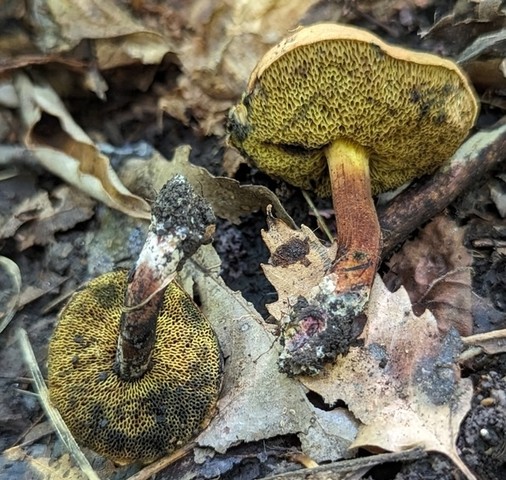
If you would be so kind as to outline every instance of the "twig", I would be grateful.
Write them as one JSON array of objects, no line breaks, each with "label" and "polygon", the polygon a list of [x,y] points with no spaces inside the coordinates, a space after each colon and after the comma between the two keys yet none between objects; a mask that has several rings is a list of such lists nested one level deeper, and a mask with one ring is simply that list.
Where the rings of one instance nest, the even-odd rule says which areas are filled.
[{"label": "twig", "polygon": [[423,179],[401,193],[385,206],[378,208],[378,215],[383,236],[383,246],[382,257],[387,256],[395,246],[406,239],[410,233],[447,207],[456,197],[478,180],[486,173],[506,158],[506,121],[502,120],[492,129],[478,132],[467,140],[447,163],[442,166],[434,175]]},{"label": "twig", "polygon": [[52,406],[49,400],[48,391],[41,373],[36,361],[34,353],[29,342],[27,332],[23,329],[18,329],[18,339],[25,362],[30,371],[35,383],[35,388],[38,395],[40,403],[44,411],[50,420],[57,434],[66,447],[84,475],[90,480],[100,480],[100,479],[80,449],[72,435],[66,426],[58,411]]}]

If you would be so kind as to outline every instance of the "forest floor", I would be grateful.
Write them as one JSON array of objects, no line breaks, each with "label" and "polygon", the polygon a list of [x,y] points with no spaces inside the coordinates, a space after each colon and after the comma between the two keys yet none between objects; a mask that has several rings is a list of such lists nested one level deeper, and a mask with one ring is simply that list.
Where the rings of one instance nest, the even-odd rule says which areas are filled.
[{"label": "forest floor", "polygon": [[[168,465],[161,459],[147,467],[137,464],[121,467],[85,448],[85,454],[98,478],[221,479],[300,478],[399,480],[506,479],[506,157],[504,35],[506,12],[499,2],[416,0],[248,2],[209,0],[179,1],[45,0],[42,10],[33,2],[6,2],[0,13],[0,397],[0,479],[86,478],[44,413],[20,345],[20,329],[25,329],[43,375],[47,376],[47,349],[61,309],[70,296],[89,280],[118,267],[131,268],[141,248],[149,223],[150,205],[161,185],[176,173],[183,173],[212,205],[218,218],[214,243],[182,272],[183,281],[215,328],[225,355],[225,378],[217,415],[188,454]],[[367,316],[368,324],[341,370],[329,366],[326,380],[287,377],[276,370],[278,348],[275,310],[270,306],[282,298],[282,286],[272,286],[261,266],[269,263],[266,205],[274,204],[274,214],[292,226],[305,225],[328,247],[321,221],[335,234],[331,200],[309,194],[315,206],[309,205],[301,190],[258,171],[226,143],[226,120],[229,109],[241,99],[250,72],[262,54],[295,27],[322,22],[344,23],[361,27],[399,46],[436,53],[457,60],[474,86],[481,104],[479,118],[461,155],[467,158],[481,151],[488,162],[461,182],[466,186],[436,208],[383,256]],[[450,392],[448,398],[431,403],[417,390],[420,379],[415,366],[404,359],[410,356],[421,361],[429,350],[436,365],[428,388]],[[403,380],[367,370],[374,361],[364,347],[383,343],[392,364],[397,357]],[[380,216],[392,199],[382,196],[377,201]],[[430,191],[430,177],[422,180]]]}]

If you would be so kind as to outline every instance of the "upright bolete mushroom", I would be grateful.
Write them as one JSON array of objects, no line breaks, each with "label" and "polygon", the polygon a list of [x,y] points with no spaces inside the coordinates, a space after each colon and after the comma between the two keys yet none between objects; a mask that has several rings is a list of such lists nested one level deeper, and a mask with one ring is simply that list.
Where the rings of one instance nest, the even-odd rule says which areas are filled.
[{"label": "upright bolete mushroom", "polygon": [[146,463],[172,451],[186,443],[207,423],[215,409],[221,385],[222,369],[220,348],[212,327],[191,299],[173,279],[182,261],[210,238],[215,219],[208,204],[194,192],[184,178],[177,176],[163,187],[153,207],[152,221],[146,242],[132,272],[121,270],[107,273],[93,280],[74,295],[63,310],[49,346],[48,377],[50,398],[76,439],[88,447],[120,464],[136,461]]},{"label": "upright bolete mushroom", "polygon": [[[357,28],[333,24],[320,24],[299,29],[268,52],[252,72],[247,90],[240,103],[230,111],[228,125],[230,142],[258,168],[295,186],[332,196],[337,226],[338,256],[325,281],[327,292],[329,277],[335,285],[334,294],[339,296],[353,291],[356,299],[349,313],[359,313],[365,306],[378,264],[381,245],[381,235],[372,195],[395,188],[416,177],[432,172],[457,149],[475,122],[478,108],[473,90],[465,76],[454,62],[426,53],[415,52],[386,44],[376,36]],[[285,343],[294,351],[304,349],[308,342],[291,342],[285,338]],[[288,373],[316,373],[301,366],[287,367]],[[318,354],[323,363],[340,352],[322,353]],[[332,308],[323,317],[333,316]]]}]

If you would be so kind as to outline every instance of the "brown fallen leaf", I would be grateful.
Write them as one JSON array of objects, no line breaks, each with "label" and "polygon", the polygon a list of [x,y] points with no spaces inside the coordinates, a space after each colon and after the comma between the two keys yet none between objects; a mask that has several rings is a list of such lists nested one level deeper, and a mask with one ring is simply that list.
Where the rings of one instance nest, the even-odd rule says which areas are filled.
[{"label": "brown fallen leaf", "polygon": [[500,2],[493,0],[482,0],[478,2],[456,2],[451,10],[436,21],[432,27],[423,33],[423,36],[433,40],[438,40],[447,48],[450,55],[455,55],[463,50],[475,39],[490,32],[498,32],[503,28],[505,15],[504,10]]},{"label": "brown fallen leaf", "polygon": [[305,386],[321,395],[326,403],[331,405],[342,399],[362,424],[352,447],[362,447],[374,450],[401,451],[416,446],[445,454],[457,465],[469,480],[477,479],[459,457],[455,444],[461,422],[470,408],[473,389],[471,380],[461,378],[456,362],[461,349],[461,339],[453,328],[444,337],[440,334],[435,318],[429,311],[418,317],[412,313],[409,297],[403,288],[391,294],[378,276],[373,287],[367,313],[368,321],[360,338],[364,345],[354,347],[334,365],[327,366],[321,376],[299,378]]},{"label": "brown fallen leaf", "polygon": [[133,158],[126,161],[120,172],[120,178],[129,189],[146,198],[153,198],[155,194],[168,179],[179,173],[185,176],[188,180],[210,203],[215,214],[219,217],[224,218],[235,224],[241,223],[241,217],[265,208],[272,203],[277,214],[289,224],[293,226],[293,221],[284,208],[275,194],[266,187],[258,185],[242,185],[234,179],[223,177],[215,177],[204,168],[189,163],[190,146],[179,146],[170,161],[157,152],[153,153],[149,159],[139,159]]},{"label": "brown fallen leaf", "polygon": [[36,185],[34,178],[29,175],[15,174],[13,176],[0,181],[2,192],[0,196],[0,205],[2,212],[0,216],[0,239],[15,238],[19,251],[24,250],[33,245],[45,245],[53,241],[55,233],[68,230],[83,221],[87,220],[93,216],[95,202],[87,195],[74,188],[64,185],[56,187],[49,193]]},{"label": "brown fallen leaf", "polygon": [[107,69],[139,62],[146,64],[158,64],[166,53],[175,49],[170,42],[160,34],[145,27],[116,2],[109,0],[44,0],[40,2],[32,1],[27,2],[27,9],[35,13],[36,24],[33,28],[37,31],[36,39],[37,45],[42,52],[61,52],[71,50],[84,40],[90,40],[94,42],[93,48],[99,69]]},{"label": "brown fallen leaf", "polygon": [[32,82],[26,74],[17,71],[14,82],[20,102],[20,113],[26,130],[25,143],[37,159],[45,168],[74,186],[84,191],[94,198],[129,215],[140,218],[150,219],[150,208],[147,202],[141,198],[130,193],[123,185],[110,165],[109,159],[100,152],[88,136],[74,121],[60,99],[49,84]]},{"label": "brown fallen leaf", "polygon": [[87,195],[67,185],[54,188],[49,196],[45,191],[41,194],[46,201],[43,209],[37,211],[33,211],[33,217],[18,228],[14,237],[17,242],[18,249],[22,251],[34,245],[45,245],[54,240],[54,234],[58,232],[67,231],[79,223],[89,219],[93,216],[95,202]]},{"label": "brown fallen leaf", "polygon": [[264,0],[252,2],[238,2],[231,0],[199,0],[187,3],[180,13],[186,24],[186,31],[192,33],[185,35],[178,50],[183,72],[178,80],[177,93],[168,92],[166,100],[162,98],[161,104],[169,114],[174,115],[184,123],[187,119],[186,109],[182,109],[175,99],[184,97],[186,107],[198,121],[202,132],[220,135],[224,133],[224,119],[228,109],[240,96],[250,72],[258,60],[268,48],[280,40],[289,30],[298,26],[306,13],[317,2],[313,0]]},{"label": "brown fallen leaf", "polygon": [[472,257],[464,244],[465,229],[457,226],[455,222],[444,215],[440,215],[423,228],[415,240],[406,242],[400,251],[394,254],[387,263],[391,271],[385,276],[385,282],[390,290],[396,290],[401,284],[407,290],[413,306],[414,313],[419,316],[428,308],[437,319],[439,330],[445,334],[453,325],[461,335],[471,335],[473,326],[471,275]]},{"label": "brown fallen leaf", "polygon": [[356,425],[352,415],[344,409],[337,409],[327,412],[314,407],[307,399],[305,390],[299,382],[279,372],[277,367],[278,349],[273,336],[266,331],[261,317],[239,292],[232,292],[216,274],[220,266],[219,258],[211,246],[204,246],[188,262],[183,269],[184,286],[189,291],[196,291],[202,303],[202,310],[212,324],[218,336],[225,359],[223,391],[218,404],[218,414],[196,440],[201,447],[210,447],[221,453],[240,442],[248,442],[270,438],[281,435],[296,434],[300,437],[303,453],[318,461],[349,457],[353,452],[347,450],[356,433]]}]

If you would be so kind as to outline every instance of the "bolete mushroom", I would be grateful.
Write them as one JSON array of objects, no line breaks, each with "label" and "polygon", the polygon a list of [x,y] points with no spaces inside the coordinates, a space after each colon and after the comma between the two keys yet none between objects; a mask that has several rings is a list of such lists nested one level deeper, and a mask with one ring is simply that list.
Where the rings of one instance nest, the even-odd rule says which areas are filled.
[{"label": "bolete mushroom", "polygon": [[211,418],[221,388],[222,362],[218,340],[210,324],[189,296],[173,279],[183,260],[210,238],[214,217],[207,203],[193,191],[184,178],[177,176],[163,187],[154,205],[149,234],[133,271],[120,270],[107,273],[91,281],[80,291],[76,292],[61,313],[49,347],[48,376],[50,400],[58,410],[72,433],[83,444],[121,465],[137,461],[147,463],[186,444]]},{"label": "bolete mushroom", "polygon": [[[314,190],[321,195],[331,194],[336,217],[338,254],[317,295],[319,299],[308,302],[320,311],[324,324],[334,316],[336,298],[342,306],[343,295],[354,294],[344,302],[349,306],[338,315],[352,316],[361,312],[366,305],[380,256],[381,235],[372,195],[398,187],[416,177],[432,172],[454,153],[475,122],[478,108],[474,92],[465,76],[454,62],[431,54],[412,51],[386,44],[377,37],[359,28],[333,24],[319,24],[299,29],[268,52],[259,62],[250,77],[247,89],[240,103],[231,109],[228,123],[229,141],[259,169],[300,188]],[[292,358],[301,353],[300,363],[297,358],[283,366],[288,373],[317,373],[324,362],[333,359],[339,351],[323,351],[316,340],[311,347],[319,358],[316,366],[307,367],[309,342],[297,338],[299,329],[291,322],[289,337],[283,340]],[[305,321],[302,315],[296,315],[295,324]],[[329,290],[329,279],[334,287]]]}]

